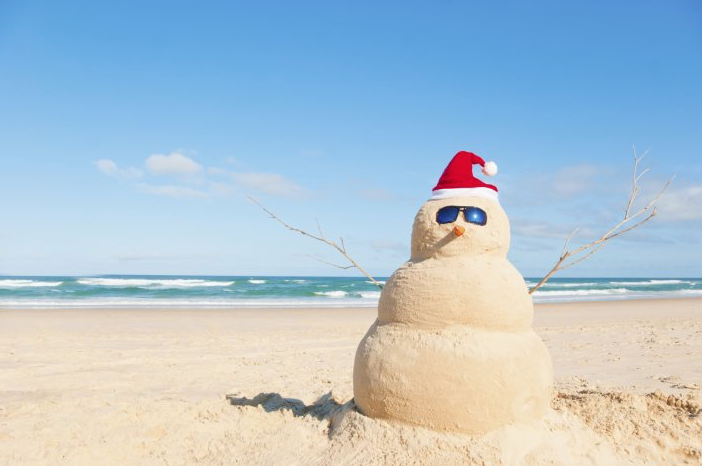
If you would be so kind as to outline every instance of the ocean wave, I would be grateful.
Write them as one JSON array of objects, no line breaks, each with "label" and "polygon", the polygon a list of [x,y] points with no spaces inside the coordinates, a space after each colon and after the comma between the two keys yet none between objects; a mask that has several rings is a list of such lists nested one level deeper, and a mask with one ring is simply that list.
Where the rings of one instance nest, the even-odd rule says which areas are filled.
[{"label": "ocean wave", "polygon": [[21,279],[4,279],[0,281],[0,288],[14,288],[37,287],[52,287],[59,286],[64,282],[60,281],[40,281]]},{"label": "ocean wave", "polygon": [[371,298],[378,299],[380,296],[381,292],[379,291],[369,291],[367,292],[360,292],[359,294],[361,298]]},{"label": "ocean wave", "polygon": [[631,290],[624,288],[609,288],[611,289],[591,290],[566,290],[546,291],[538,290],[534,292],[534,296],[579,296],[602,295],[620,294],[631,293]]},{"label": "ocean wave", "polygon": [[621,282],[615,281],[608,282],[613,285],[630,286],[642,286],[657,285],[680,284],[694,284],[694,282],[676,279],[667,279],[663,280],[651,279],[652,280],[640,281],[625,281]]},{"label": "ocean wave", "polygon": [[257,279],[250,279],[249,278],[248,283],[255,284],[263,284],[267,282],[267,280]]},{"label": "ocean wave", "polygon": [[306,283],[307,281],[308,280],[300,279],[285,279],[284,282],[301,283]]},{"label": "ocean wave", "polygon": [[238,299],[234,300],[170,299],[156,299],[146,298],[140,299],[97,298],[93,299],[72,299],[52,300],[48,299],[6,300],[0,300],[0,308],[133,308],[150,308],[154,309],[171,308],[299,308],[313,307],[318,308],[332,307],[336,308],[343,307],[372,307],[376,305],[376,301],[368,301],[356,299],[337,299],[331,300],[318,298],[298,299]]},{"label": "ocean wave", "polygon": [[[376,280],[376,282],[383,285],[387,283],[386,282],[385,280]],[[375,286],[375,283],[369,280],[368,280],[364,282],[370,284],[374,284]]]},{"label": "ocean wave", "polygon": [[[599,284],[592,282],[586,282],[564,283],[558,283],[549,282],[543,286],[552,287],[558,287],[569,288],[573,287],[592,286],[596,286]],[[529,286],[533,286],[536,284],[532,284]]]},{"label": "ocean wave", "polygon": [[210,287],[224,287],[232,285],[236,281],[210,281],[199,279],[142,279],[132,278],[128,279],[120,278],[82,278],[77,280],[78,284],[89,286],[135,287],[150,287],[173,288]]},{"label": "ocean wave", "polygon": [[335,298],[347,296],[349,294],[345,291],[341,290],[333,290],[335,291],[314,292],[315,295],[332,297]]},{"label": "ocean wave", "polygon": [[686,289],[684,290],[680,290],[677,292],[684,294],[698,295],[702,295],[702,289]]}]

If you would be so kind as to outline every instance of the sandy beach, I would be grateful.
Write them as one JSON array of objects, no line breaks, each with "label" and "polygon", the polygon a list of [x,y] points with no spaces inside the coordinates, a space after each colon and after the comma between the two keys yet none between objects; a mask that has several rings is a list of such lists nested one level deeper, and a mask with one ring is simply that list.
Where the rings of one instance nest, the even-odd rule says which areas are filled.
[{"label": "sandy beach", "polygon": [[221,464],[264,465],[327,464],[341,465],[552,464],[702,464],[702,298],[537,304],[534,325],[553,357],[556,384],[550,413],[536,424],[506,427],[482,437],[442,433],[367,418],[353,409],[352,371],[356,346],[377,315],[374,308],[314,309],[114,309],[0,310],[0,465],[138,465]]}]

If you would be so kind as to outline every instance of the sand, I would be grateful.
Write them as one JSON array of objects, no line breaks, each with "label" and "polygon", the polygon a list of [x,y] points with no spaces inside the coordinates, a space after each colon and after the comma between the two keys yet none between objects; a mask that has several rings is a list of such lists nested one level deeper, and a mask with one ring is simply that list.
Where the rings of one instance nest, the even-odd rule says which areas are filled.
[{"label": "sand", "polygon": [[553,357],[556,387],[548,414],[536,423],[509,426],[482,436],[443,433],[367,418],[354,410],[352,399],[352,369],[356,346],[376,316],[376,309],[136,310],[0,310],[0,465],[182,465],[205,464],[278,465],[453,465],[702,464],[702,299],[682,299],[536,305],[534,329],[545,341]]},{"label": "sand", "polygon": [[[522,276],[507,258],[510,240],[509,222],[506,213],[495,200],[478,196],[452,197],[428,200],[416,213],[412,230],[411,257],[387,279],[378,302],[378,318],[359,344],[354,366],[354,403],[360,412],[372,418],[401,422],[440,431],[479,435],[516,423],[531,422],[543,418],[549,408],[553,387],[553,369],[548,349],[533,329],[533,304]],[[441,210],[452,206],[471,206],[482,211],[491,220],[483,225],[468,222],[466,215],[458,216],[452,223],[437,223]],[[454,157],[449,167],[474,155],[462,152]],[[452,170],[448,167],[441,179]]]}]

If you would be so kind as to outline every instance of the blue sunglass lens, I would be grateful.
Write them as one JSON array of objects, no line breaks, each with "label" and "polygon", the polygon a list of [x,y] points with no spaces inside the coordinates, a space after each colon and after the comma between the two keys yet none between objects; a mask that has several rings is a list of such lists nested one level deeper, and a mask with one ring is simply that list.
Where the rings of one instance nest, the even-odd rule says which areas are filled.
[{"label": "blue sunglass lens", "polygon": [[436,219],[437,223],[442,224],[455,222],[458,216],[459,208],[454,206],[448,206],[442,208],[437,212]]},{"label": "blue sunglass lens", "polygon": [[487,222],[487,215],[485,211],[479,208],[475,207],[465,208],[464,212],[465,218],[467,222],[479,225],[485,225]]}]

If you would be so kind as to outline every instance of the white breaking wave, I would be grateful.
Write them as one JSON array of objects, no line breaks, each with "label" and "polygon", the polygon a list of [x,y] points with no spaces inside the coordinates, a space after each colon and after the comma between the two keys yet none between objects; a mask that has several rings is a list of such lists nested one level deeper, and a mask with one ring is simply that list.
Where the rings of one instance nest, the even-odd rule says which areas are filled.
[{"label": "white breaking wave", "polygon": [[134,298],[130,299],[110,298],[94,298],[90,299],[70,300],[32,299],[0,300],[0,308],[158,308],[273,308],[298,308],[315,307],[319,308],[330,307],[338,308],[349,307],[372,307],[376,305],[376,301],[367,301],[356,299],[317,300],[313,298],[303,299],[239,299],[235,300],[169,299]]},{"label": "white breaking wave", "polygon": [[614,285],[633,286],[663,285],[670,284],[694,284],[694,282],[686,281],[677,279],[663,280],[657,280],[653,280],[639,281],[633,281],[621,282],[615,281],[609,282]]},{"label": "white breaking wave", "polygon": [[306,283],[307,281],[308,280],[300,279],[286,279],[285,282],[302,283]]},{"label": "white breaking wave", "polygon": [[258,279],[249,279],[248,282],[252,284],[263,284],[267,282],[266,280]]},{"label": "white breaking wave", "polygon": [[53,287],[61,285],[64,282],[58,281],[40,281],[21,279],[5,279],[0,281],[0,288],[13,288],[36,287]]},{"label": "white breaking wave", "polygon": [[[554,287],[564,287],[568,288],[573,287],[591,286],[595,286],[598,284],[596,283],[591,282],[575,283],[555,283],[549,282],[543,286]],[[534,287],[535,284],[530,285]]]},{"label": "white breaking wave", "polygon": [[360,292],[359,295],[363,298],[374,298],[376,299],[380,297],[381,292],[379,291],[370,291],[368,292]]},{"label": "white breaking wave", "polygon": [[169,288],[212,287],[224,287],[232,285],[236,281],[210,281],[199,279],[141,279],[135,278],[131,279],[117,278],[82,278],[76,281],[81,285],[94,286],[134,287],[162,287]]},{"label": "white breaking wave", "polygon": [[314,293],[315,295],[326,296],[335,298],[347,296],[349,294],[345,291],[341,290],[333,290],[335,291],[315,292]]},{"label": "white breaking wave", "polygon": [[[386,281],[382,280],[376,280],[376,282],[382,284],[386,284]],[[376,284],[369,280],[364,282],[370,284]]]},{"label": "white breaking wave", "polygon": [[610,288],[612,289],[594,290],[568,290],[546,291],[538,290],[534,292],[534,296],[580,296],[601,295],[605,295],[629,293],[632,291],[626,288]]}]

